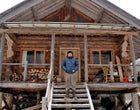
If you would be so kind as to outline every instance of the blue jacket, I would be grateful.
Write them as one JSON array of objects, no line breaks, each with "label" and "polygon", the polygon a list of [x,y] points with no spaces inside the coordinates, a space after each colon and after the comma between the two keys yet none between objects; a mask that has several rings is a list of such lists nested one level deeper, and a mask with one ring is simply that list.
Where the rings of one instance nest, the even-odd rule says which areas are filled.
[{"label": "blue jacket", "polygon": [[65,72],[71,74],[71,73],[75,73],[78,69],[78,62],[75,58],[71,57],[73,58],[66,57],[63,61],[62,63],[62,67]]}]

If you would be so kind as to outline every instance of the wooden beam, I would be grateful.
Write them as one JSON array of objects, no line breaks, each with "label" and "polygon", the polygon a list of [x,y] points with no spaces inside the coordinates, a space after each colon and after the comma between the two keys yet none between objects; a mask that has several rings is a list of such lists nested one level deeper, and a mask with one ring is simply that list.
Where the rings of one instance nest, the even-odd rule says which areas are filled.
[{"label": "wooden beam", "polygon": [[40,21],[37,11],[35,8],[36,7],[31,7],[31,10],[33,14],[34,20],[35,21]]},{"label": "wooden beam", "polygon": [[55,43],[55,34],[53,32],[51,42],[51,63],[50,61],[51,67],[49,68],[52,68],[52,78],[54,74],[54,55]]},{"label": "wooden beam", "polygon": [[[86,16],[88,16],[93,19],[96,18],[96,17],[92,11],[94,11],[89,8],[89,7],[85,7],[85,5],[81,4],[78,1],[75,0],[75,1],[72,2],[72,6],[74,8],[77,10],[85,14]],[[88,8],[88,9],[87,8]],[[89,9],[89,10],[88,9]]]},{"label": "wooden beam", "polygon": [[124,31],[110,30],[94,29],[96,30],[92,29],[91,30],[89,29],[50,29],[44,28],[46,29],[42,28],[44,29],[40,28],[34,28],[36,29],[32,28],[34,29],[28,28],[24,28],[26,29],[0,29],[0,33],[9,33],[24,34],[49,34],[53,33],[60,34],[72,34],[76,35],[81,34],[82,36],[85,32],[87,35],[104,35],[102,34],[111,35],[138,35],[138,33],[136,32],[128,32]]},{"label": "wooden beam", "polygon": [[10,9],[4,13],[1,13],[4,15],[0,17],[0,23],[2,23],[13,17],[18,14],[32,7],[33,6],[38,4],[42,2],[43,1],[45,0],[25,0],[25,1],[18,5]]},{"label": "wooden beam", "polygon": [[0,51],[0,79],[1,81],[2,73],[2,67],[3,55],[4,48],[5,42],[5,34],[3,33],[1,38]]},{"label": "wooden beam", "polygon": [[96,23],[99,23],[103,17],[104,12],[104,8],[101,8],[95,20]]},{"label": "wooden beam", "polygon": [[134,92],[130,95],[132,95],[132,102],[133,110],[140,110],[139,105],[138,95],[137,92]]},{"label": "wooden beam", "polygon": [[87,35],[85,33],[84,38],[84,53],[85,67],[85,82],[88,82],[88,52],[87,48],[88,50],[87,39]]},{"label": "wooden beam", "polygon": [[0,92],[0,109],[2,109],[2,92]]},{"label": "wooden beam", "polygon": [[111,82],[114,82],[114,77],[113,68],[113,64],[114,63],[110,62],[110,67],[109,65],[110,69],[110,78]]},{"label": "wooden beam", "polygon": [[71,9],[71,0],[65,0],[66,4],[65,2],[67,8],[70,9]]},{"label": "wooden beam", "polygon": [[136,64],[135,60],[136,62],[135,55],[134,46],[133,42],[132,35],[129,35],[130,51],[131,59],[133,66],[133,71],[134,77],[134,81],[137,82],[137,75],[138,77],[137,73],[136,68]]}]

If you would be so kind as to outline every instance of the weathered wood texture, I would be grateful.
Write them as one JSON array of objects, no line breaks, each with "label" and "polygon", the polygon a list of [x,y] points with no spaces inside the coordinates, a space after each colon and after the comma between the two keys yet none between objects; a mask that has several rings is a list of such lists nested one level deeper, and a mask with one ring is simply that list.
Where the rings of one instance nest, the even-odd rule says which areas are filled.
[{"label": "weathered wood texture", "polygon": [[[84,67],[84,57],[85,55],[84,45],[86,46],[87,50],[88,58],[88,63],[91,63],[91,58],[90,57],[92,53],[88,50],[109,50],[113,50],[112,53],[113,63],[115,63],[115,57],[114,53],[118,53],[116,52],[120,50],[118,48],[121,42],[118,40],[123,36],[115,36],[111,35],[101,36],[97,35],[93,36],[87,36],[87,44],[85,45],[84,36],[78,35],[56,35],[55,50],[55,57],[54,70],[54,74],[57,75],[59,74],[59,61],[59,54],[60,48],[80,48],[80,57],[81,61],[80,65],[81,69],[81,77],[80,75],[82,82],[84,79],[86,74],[83,67]],[[51,35],[16,35],[16,40],[14,40],[16,47],[15,51],[14,52],[14,58],[16,61],[17,62],[22,62],[22,51],[25,50],[41,50],[45,51],[46,55],[45,59],[45,63],[50,63],[50,53],[51,39]],[[21,74],[23,71],[23,67],[19,66],[14,66],[16,67],[15,69]],[[87,73],[92,75],[92,77],[97,74],[97,71],[94,75],[92,72],[90,68],[89,67],[90,71]],[[3,73],[3,77],[6,77],[8,72],[8,71],[5,73]],[[12,73],[15,71],[9,69],[11,74]],[[12,62],[14,61],[12,60],[11,60]],[[28,75],[30,76],[32,74]],[[31,69],[30,66],[29,68]],[[11,38],[13,38],[12,36]],[[31,77],[27,77],[29,78]],[[27,79],[29,80],[31,79]]]}]

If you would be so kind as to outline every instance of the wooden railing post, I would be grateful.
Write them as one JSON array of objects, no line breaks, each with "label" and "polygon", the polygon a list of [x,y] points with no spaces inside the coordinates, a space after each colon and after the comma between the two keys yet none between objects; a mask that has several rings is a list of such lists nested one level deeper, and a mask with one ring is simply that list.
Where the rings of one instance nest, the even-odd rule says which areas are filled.
[{"label": "wooden railing post", "polygon": [[85,82],[88,82],[88,53],[87,40],[87,35],[85,33],[84,38],[84,54],[85,66],[84,64],[85,72]]},{"label": "wooden railing post", "polygon": [[136,82],[137,82],[137,78],[138,74],[137,76],[136,66],[136,62],[135,55],[133,42],[132,35],[130,35],[129,38],[130,47],[130,51],[132,62],[133,66],[132,64],[133,68],[134,80]]},{"label": "wooden railing post", "polygon": [[1,38],[0,51],[0,79],[1,81],[2,73],[2,65],[3,57],[3,53],[5,41],[5,33],[3,33]]},{"label": "wooden railing post", "polygon": [[27,77],[27,71],[28,65],[28,61],[25,61],[24,64],[24,68],[23,77],[23,81],[26,81]]},{"label": "wooden railing post", "polygon": [[114,76],[113,69],[113,65],[111,61],[110,63],[110,76],[111,82],[114,82]]},{"label": "wooden railing post", "polygon": [[42,110],[47,110],[47,106],[46,97],[42,97]]}]

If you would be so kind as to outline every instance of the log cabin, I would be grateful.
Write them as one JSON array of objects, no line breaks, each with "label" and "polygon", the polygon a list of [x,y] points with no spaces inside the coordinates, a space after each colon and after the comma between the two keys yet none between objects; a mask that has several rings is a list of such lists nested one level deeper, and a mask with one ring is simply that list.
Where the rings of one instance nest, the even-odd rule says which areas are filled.
[{"label": "log cabin", "polygon": [[[3,105],[2,102],[4,102],[4,107],[8,110],[40,110],[38,109],[47,110],[63,109],[69,110],[73,109],[77,110],[81,109],[98,110],[110,110],[114,108],[118,110],[130,107],[134,110],[139,110],[139,101],[137,93],[140,91],[140,85],[137,79],[139,75],[136,70],[137,65],[134,61],[140,57],[140,37],[139,33],[140,29],[140,21],[136,18],[106,0],[25,0],[19,4],[0,14],[0,56],[0,108],[2,109]],[[64,97],[65,79],[66,73],[61,69],[61,64],[66,55],[69,50],[73,51],[75,57],[80,65],[76,75],[77,86],[76,91],[78,99],[77,102],[71,99],[66,101],[62,98]],[[124,94],[127,94],[131,94],[131,102],[125,103],[129,100],[124,100]]]}]

